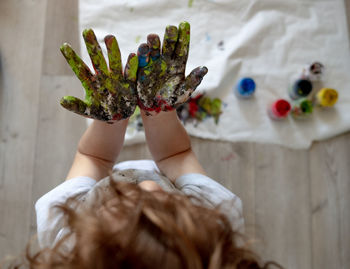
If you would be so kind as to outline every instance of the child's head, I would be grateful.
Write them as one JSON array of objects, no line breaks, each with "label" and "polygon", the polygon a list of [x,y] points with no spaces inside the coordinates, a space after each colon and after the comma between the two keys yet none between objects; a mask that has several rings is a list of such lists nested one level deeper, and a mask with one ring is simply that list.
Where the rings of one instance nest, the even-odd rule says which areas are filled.
[{"label": "child's head", "polygon": [[[116,195],[110,200],[105,202],[103,206],[99,206],[87,208],[75,199],[59,207],[67,217],[67,223],[72,233],[61,240],[52,250],[46,249],[34,256],[28,255],[28,259],[31,264],[31,268],[182,268],[266,268],[259,265],[257,257],[247,249],[237,244],[239,235],[232,230],[230,222],[219,210],[209,209],[195,204],[187,197],[180,194],[168,193],[164,191],[146,191],[138,186],[130,183],[115,183],[111,181],[111,187]],[[74,242],[69,251],[65,250],[66,244]]]}]

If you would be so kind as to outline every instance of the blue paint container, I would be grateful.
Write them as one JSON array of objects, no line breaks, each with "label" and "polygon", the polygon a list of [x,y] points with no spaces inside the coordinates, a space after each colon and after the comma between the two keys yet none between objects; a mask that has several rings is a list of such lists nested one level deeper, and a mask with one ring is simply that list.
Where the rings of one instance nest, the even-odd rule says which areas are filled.
[{"label": "blue paint container", "polygon": [[289,95],[291,99],[295,100],[306,97],[311,93],[313,86],[310,80],[308,79],[298,79],[298,80],[294,82],[294,84],[290,87],[289,91]]},{"label": "blue paint container", "polygon": [[238,97],[243,98],[248,98],[252,97],[255,91],[256,87],[256,85],[253,79],[251,78],[243,78],[241,79],[240,79],[236,86],[235,93]]}]

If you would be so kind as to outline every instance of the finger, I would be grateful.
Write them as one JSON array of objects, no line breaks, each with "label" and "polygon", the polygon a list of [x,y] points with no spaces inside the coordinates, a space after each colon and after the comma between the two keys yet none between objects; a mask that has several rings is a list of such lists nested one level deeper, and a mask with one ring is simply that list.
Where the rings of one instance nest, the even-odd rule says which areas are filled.
[{"label": "finger", "polygon": [[107,49],[108,53],[109,65],[110,72],[117,77],[121,77],[122,75],[122,70],[121,55],[118,43],[116,39],[113,35],[107,35],[104,39]]},{"label": "finger", "polygon": [[138,58],[135,53],[130,53],[132,54],[129,54],[127,62],[125,67],[124,76],[125,79],[130,81],[135,82],[136,80],[138,65],[139,63]]},{"label": "finger", "polygon": [[166,28],[163,41],[162,51],[162,55],[166,58],[171,58],[173,55],[175,48],[176,43],[178,38],[178,30],[176,26],[174,26],[168,25]]},{"label": "finger", "polygon": [[149,61],[149,56],[150,50],[148,44],[144,43],[139,46],[137,54],[138,58],[138,66],[142,68],[143,67],[147,66],[147,65]]},{"label": "finger", "polygon": [[179,26],[178,42],[177,42],[175,50],[175,57],[185,63],[187,61],[189,49],[190,39],[190,24],[187,22],[181,22]]},{"label": "finger", "polygon": [[78,78],[82,83],[87,95],[91,94],[92,89],[91,84],[91,80],[93,76],[89,68],[81,59],[70,46],[69,44],[65,43],[60,47],[60,49],[63,55],[66,59],[71,68]]},{"label": "finger", "polygon": [[158,35],[154,34],[149,34],[147,38],[147,42],[150,49],[150,56],[152,60],[155,60],[159,58],[160,54],[160,40]]},{"label": "finger", "polygon": [[186,89],[193,89],[193,92],[201,82],[203,78],[207,73],[208,71],[207,67],[203,66],[195,68],[186,78],[185,81]]},{"label": "finger", "polygon": [[95,35],[92,29],[87,29],[83,31],[83,37],[85,41],[86,47],[96,73],[99,74],[108,75],[109,73],[107,65],[101,49],[101,48],[98,43]]},{"label": "finger", "polygon": [[65,96],[60,100],[60,104],[65,108],[70,111],[74,112],[81,115],[88,116],[87,113],[87,105],[85,102],[78,98],[71,96]]},{"label": "finger", "polygon": [[182,87],[180,87],[174,92],[174,96],[172,98],[172,102],[174,105],[179,104],[186,102],[191,95],[195,90],[201,82],[204,76],[207,74],[208,70],[205,66],[201,66],[203,67],[198,67],[193,70],[186,78],[184,83]]}]

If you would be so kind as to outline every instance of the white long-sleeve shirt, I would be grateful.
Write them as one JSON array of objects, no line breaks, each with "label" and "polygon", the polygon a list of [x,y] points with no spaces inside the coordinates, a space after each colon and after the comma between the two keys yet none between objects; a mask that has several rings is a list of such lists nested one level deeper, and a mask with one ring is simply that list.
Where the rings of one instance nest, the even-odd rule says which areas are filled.
[{"label": "white long-sleeve shirt", "polygon": [[[242,203],[239,197],[238,197],[226,188],[212,179],[202,174],[186,174],[177,178],[174,185],[166,178],[160,174],[158,169],[153,161],[145,160],[139,161],[131,161],[119,163],[114,167],[119,173],[119,177],[125,177],[125,181],[138,182],[145,180],[155,180],[164,190],[169,191],[173,188],[187,195],[193,196],[199,199],[205,206],[213,208],[219,206],[219,209],[227,216],[231,223],[234,230],[243,233],[244,229],[244,222],[242,212]],[[64,214],[54,207],[59,204],[63,204],[70,198],[79,195],[80,199],[88,200],[87,202],[94,202],[98,195],[94,195],[97,189],[108,185],[108,178],[104,179],[98,182],[92,178],[86,177],[78,177],[67,180],[55,188],[41,197],[35,204],[37,219],[37,230],[39,243],[40,247],[51,247],[68,231],[64,226]]]}]

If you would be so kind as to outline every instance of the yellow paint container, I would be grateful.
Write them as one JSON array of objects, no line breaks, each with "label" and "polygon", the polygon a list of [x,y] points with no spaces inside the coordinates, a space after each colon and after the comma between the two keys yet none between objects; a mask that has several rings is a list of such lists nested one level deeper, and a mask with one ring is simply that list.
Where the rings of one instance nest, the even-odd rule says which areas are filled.
[{"label": "yellow paint container", "polygon": [[338,92],[334,89],[327,88],[323,88],[316,94],[316,98],[317,104],[323,107],[331,107],[335,105],[338,99]]}]

